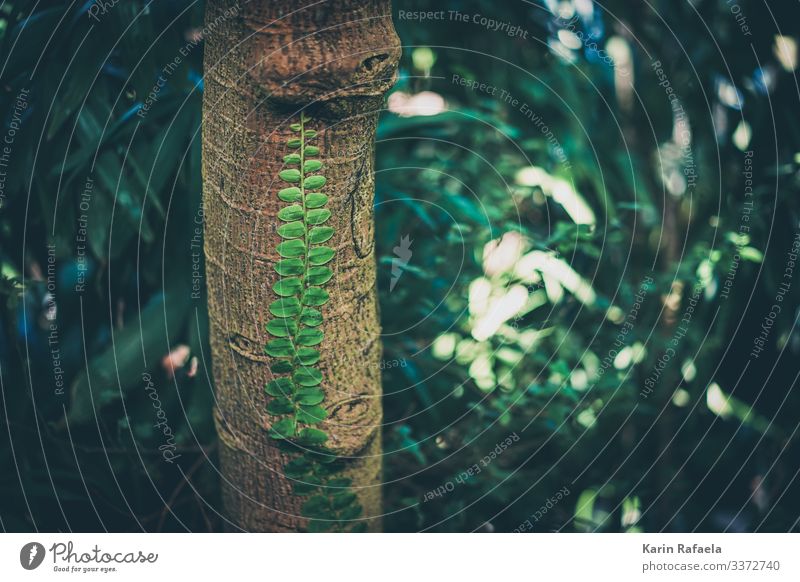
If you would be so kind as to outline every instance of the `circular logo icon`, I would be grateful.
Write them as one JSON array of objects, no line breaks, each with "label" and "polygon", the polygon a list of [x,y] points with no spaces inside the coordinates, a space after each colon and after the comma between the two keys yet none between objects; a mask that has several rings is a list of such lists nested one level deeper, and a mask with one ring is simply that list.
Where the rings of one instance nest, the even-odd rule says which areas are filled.
[{"label": "circular logo icon", "polygon": [[44,546],[42,544],[35,542],[30,542],[23,546],[20,552],[20,562],[23,568],[27,570],[33,570],[40,566],[44,559],[46,554]]}]

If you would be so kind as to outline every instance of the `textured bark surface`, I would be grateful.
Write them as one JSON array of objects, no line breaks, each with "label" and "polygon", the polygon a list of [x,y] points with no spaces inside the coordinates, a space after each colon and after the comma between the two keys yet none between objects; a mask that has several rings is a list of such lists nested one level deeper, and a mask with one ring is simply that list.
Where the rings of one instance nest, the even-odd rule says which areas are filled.
[{"label": "textured bark surface", "polygon": [[265,330],[275,279],[277,211],[284,205],[275,194],[285,185],[277,179],[291,130],[302,109],[311,120],[306,127],[318,131],[319,158],[325,165],[326,187],[335,235],[328,244],[336,249],[329,301],[323,308],[325,339],[319,348],[329,417],[321,427],[330,435],[329,447],[349,458],[347,470],[373,532],[381,527],[381,405],[379,324],[375,280],[373,205],[374,188],[373,165],[375,129],[384,94],[393,83],[401,48],[390,18],[390,1],[342,0],[311,2],[209,0],[206,17],[205,87],[203,113],[203,149],[205,244],[213,370],[217,397],[215,416],[220,442],[220,459],[225,509],[232,524],[247,531],[295,531],[306,526],[299,514],[303,498],[292,495],[282,468],[286,460],[266,434],[273,417],[266,415],[264,386],[272,377],[263,348],[269,337]]}]

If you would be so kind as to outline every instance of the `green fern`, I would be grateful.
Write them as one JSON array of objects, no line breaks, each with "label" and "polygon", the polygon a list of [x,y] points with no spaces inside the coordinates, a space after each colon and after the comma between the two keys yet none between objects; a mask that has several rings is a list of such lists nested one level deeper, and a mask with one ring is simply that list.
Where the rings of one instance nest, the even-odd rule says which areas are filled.
[{"label": "green fern", "polygon": [[[334,228],[325,225],[332,213],[325,208],[327,196],[320,191],[327,179],[319,173],[324,165],[315,158],[320,148],[307,143],[316,136],[316,131],[304,128],[308,120],[303,113],[298,123],[289,126],[298,135],[287,142],[290,153],[283,158],[286,168],[279,173],[279,178],[289,185],[278,192],[278,197],[288,204],[276,214],[281,223],[277,231],[283,241],[276,248],[280,258],[273,266],[279,278],[272,288],[278,298],[268,306],[272,317],[265,328],[274,338],[267,343],[265,350],[272,359],[270,369],[276,377],[266,384],[266,392],[270,397],[266,411],[277,418],[269,432],[271,438],[280,441],[285,450],[300,451],[284,468],[285,475],[294,481],[293,494],[309,496],[302,506],[303,516],[310,518],[309,531],[342,530],[363,512],[355,494],[350,489],[350,479],[335,476],[343,467],[343,462],[324,446],[328,439],[327,433],[315,427],[329,415],[324,405],[323,375],[318,368],[320,353],[317,348],[324,339],[321,308],[330,297],[324,287],[334,275],[328,265],[335,255],[334,249],[324,245],[334,235]],[[352,527],[350,531],[364,531],[365,523]]]}]

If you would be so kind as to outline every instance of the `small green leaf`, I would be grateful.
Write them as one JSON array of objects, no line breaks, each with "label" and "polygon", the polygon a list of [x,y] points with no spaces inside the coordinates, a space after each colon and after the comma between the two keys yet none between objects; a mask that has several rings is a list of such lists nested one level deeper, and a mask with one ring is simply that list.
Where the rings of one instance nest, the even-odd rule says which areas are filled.
[{"label": "small green leaf", "polygon": [[270,312],[277,317],[293,317],[300,313],[300,303],[294,296],[289,298],[284,298],[273,301],[269,307]]},{"label": "small green leaf", "polygon": [[315,156],[319,154],[319,148],[316,146],[309,146],[311,145],[304,147],[304,155],[309,156]]},{"label": "small green leaf", "polygon": [[318,350],[310,347],[299,347],[295,353],[298,364],[306,366],[310,366],[316,364],[320,358],[320,354]]},{"label": "small green leaf", "polygon": [[331,500],[331,504],[334,509],[339,510],[344,508],[352,504],[357,501],[357,497],[354,492],[347,491],[343,491],[332,496]]},{"label": "small green leaf", "polygon": [[309,232],[308,240],[312,244],[317,244],[325,242],[331,238],[335,230],[332,227],[322,226],[313,228]]},{"label": "small green leaf", "polygon": [[274,266],[275,271],[282,276],[290,276],[303,274],[305,270],[305,265],[303,261],[299,259],[285,259],[277,262]]},{"label": "small green leaf", "polygon": [[304,162],[303,171],[306,173],[316,172],[322,168],[322,163],[318,160],[308,160]]},{"label": "small green leaf", "polygon": [[278,213],[278,218],[282,220],[287,222],[299,220],[303,219],[303,206],[296,204],[290,206],[282,208]]},{"label": "small green leaf", "polygon": [[310,367],[303,367],[298,369],[294,372],[293,379],[295,383],[305,387],[315,386],[320,384],[322,380],[322,374],[318,369]]},{"label": "small green leaf", "polygon": [[322,342],[324,334],[321,330],[314,328],[303,328],[297,334],[295,340],[298,345],[307,346],[313,346]]},{"label": "small green leaf", "polygon": [[276,397],[286,397],[292,395],[296,387],[289,377],[279,377],[267,383],[265,390],[268,395]]},{"label": "small green leaf", "polygon": [[295,169],[286,169],[279,172],[279,177],[283,180],[290,183],[295,183],[300,181],[301,175],[299,170]]},{"label": "small green leaf", "polygon": [[287,397],[279,396],[270,401],[267,406],[267,412],[272,415],[285,415],[294,413],[294,405]]},{"label": "small green leaf", "polygon": [[305,235],[305,227],[302,221],[298,221],[285,224],[278,228],[278,233],[282,238],[293,239],[301,237]]},{"label": "small green leaf", "polygon": [[307,533],[325,533],[330,531],[334,525],[334,522],[329,520],[311,519],[308,524],[307,529]]},{"label": "small green leaf", "polygon": [[278,360],[270,365],[270,369],[273,373],[277,374],[290,373],[294,370],[294,367],[290,361],[286,360]]},{"label": "small green leaf", "polygon": [[[341,464],[337,455],[326,449],[318,448],[318,450],[312,451],[306,451],[305,454],[308,458],[314,462],[327,467],[341,468]],[[319,467],[314,470],[318,472]]]},{"label": "small green leaf", "polygon": [[299,164],[301,160],[300,155],[296,153],[293,153],[288,155],[283,158],[284,163],[289,164]]},{"label": "small green leaf", "polygon": [[332,248],[325,246],[312,248],[309,252],[308,257],[310,265],[323,265],[330,261],[335,256],[335,252]]},{"label": "small green leaf", "polygon": [[309,287],[303,291],[301,302],[303,305],[310,306],[320,306],[326,303],[329,299],[329,293],[320,287]]},{"label": "small green leaf", "polygon": [[306,427],[301,430],[298,436],[303,444],[314,445],[324,444],[328,439],[328,435],[324,431],[310,427]]},{"label": "small green leaf", "polygon": [[265,351],[267,354],[273,357],[280,357],[295,356],[295,348],[291,340],[283,338],[271,340],[266,344]]},{"label": "small green leaf", "polygon": [[306,279],[307,283],[311,285],[322,285],[329,281],[333,274],[332,270],[324,266],[318,266],[316,267],[311,267],[308,271]]},{"label": "small green leaf", "polygon": [[308,224],[313,225],[318,225],[323,223],[329,219],[331,215],[330,211],[323,208],[308,211],[306,218]]},{"label": "small green leaf", "polygon": [[298,390],[294,396],[294,400],[299,404],[309,406],[319,405],[324,399],[324,392],[319,388],[313,387],[311,388],[303,388]]},{"label": "small green leaf", "polygon": [[299,188],[295,187],[288,187],[290,188],[281,189],[278,193],[278,197],[282,200],[286,202],[296,202],[302,200],[302,192]]},{"label": "small green leaf", "polygon": [[297,332],[297,322],[292,319],[279,317],[268,322],[266,329],[269,333],[277,337],[286,337],[293,335]]},{"label": "small green leaf", "polygon": [[321,481],[317,476],[311,475],[303,478],[303,482],[297,482],[293,484],[293,494],[304,496],[318,491]]},{"label": "small green leaf", "polygon": [[290,125],[290,129],[293,131],[299,132],[302,128],[302,125],[298,123],[295,123]]},{"label": "small green leaf", "polygon": [[322,193],[317,192],[313,193],[309,193],[306,197],[306,207],[310,209],[318,208],[323,206],[327,203],[328,197]]},{"label": "small green leaf", "polygon": [[[326,182],[326,177],[319,175],[315,175],[309,177],[305,179],[304,183],[304,187],[310,190],[315,190],[324,186]],[[296,170],[285,170],[288,171],[298,171]]]},{"label": "small green leaf", "polygon": [[278,295],[284,297],[289,297],[299,293],[302,288],[302,282],[300,278],[296,277],[290,277],[288,278],[283,278],[277,281],[272,287],[274,292]]},{"label": "small green leaf", "polygon": [[296,421],[292,416],[287,418],[284,418],[272,425],[270,432],[270,437],[278,439],[284,439],[293,437],[296,433]]},{"label": "small green leaf", "polygon": [[338,477],[328,480],[327,485],[331,488],[344,488],[352,486],[352,479],[345,477]]},{"label": "small green leaf", "polygon": [[315,130],[305,130],[304,133],[305,138],[310,139],[316,137],[317,133]]},{"label": "small green leaf", "polygon": [[315,327],[319,326],[323,322],[323,318],[322,313],[318,310],[309,307],[305,307],[300,314],[300,323],[310,327]]},{"label": "small green leaf", "polygon": [[[340,519],[349,521],[360,517],[362,513],[362,509],[361,505],[356,503],[342,509],[339,515]],[[363,522],[357,525],[365,525]],[[350,531],[355,531],[355,527]]]},{"label": "small green leaf", "polygon": [[330,509],[329,501],[327,496],[319,495],[315,495],[308,499],[302,506],[302,511],[304,515],[316,515],[322,512]]},{"label": "small green leaf", "polygon": [[280,243],[277,247],[277,251],[279,255],[285,258],[299,258],[305,256],[306,247],[304,241],[297,239],[293,239]]},{"label": "small green leaf", "polygon": [[296,139],[291,139],[287,141],[287,146],[292,149],[296,149],[300,147],[301,145],[301,141],[302,140],[294,138]]},{"label": "small green leaf", "polygon": [[288,477],[296,479],[308,473],[313,468],[311,463],[306,457],[298,457],[288,462],[284,467],[284,474]]},{"label": "small green leaf", "polygon": [[320,461],[319,465],[315,467],[315,474],[319,476],[323,479],[330,477],[341,472],[345,467],[344,463],[340,459],[336,458],[334,462]]},{"label": "small green leaf", "polygon": [[297,422],[304,424],[315,424],[323,421],[328,415],[327,410],[321,406],[316,405],[312,406],[300,406],[296,413]]}]

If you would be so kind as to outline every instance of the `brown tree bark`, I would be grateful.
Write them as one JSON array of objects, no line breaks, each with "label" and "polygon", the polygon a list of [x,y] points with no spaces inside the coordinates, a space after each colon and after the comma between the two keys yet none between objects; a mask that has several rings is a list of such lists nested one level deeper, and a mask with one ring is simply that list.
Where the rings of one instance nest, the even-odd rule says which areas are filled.
[{"label": "brown tree bark", "polygon": [[325,339],[319,348],[329,417],[321,427],[330,435],[329,447],[347,459],[347,471],[372,531],[380,529],[381,497],[381,406],[379,321],[376,295],[373,208],[374,184],[373,168],[375,128],[385,93],[393,83],[400,54],[399,41],[391,21],[389,0],[325,0],[321,1],[241,0],[209,0],[206,14],[205,81],[203,112],[203,167],[206,265],[213,369],[217,401],[215,416],[219,438],[223,501],[227,515],[235,527],[250,531],[298,531],[307,524],[299,515],[303,498],[290,493],[291,484],[281,471],[287,459],[266,434],[274,417],[267,416],[264,386],[272,377],[263,347],[270,338],[265,329],[274,292],[278,213],[283,204],[275,194],[286,185],[278,180],[291,130],[302,110],[311,120],[306,126],[319,132],[316,140],[328,182],[325,188],[336,234],[328,244],[336,249],[329,301],[323,308]]}]

